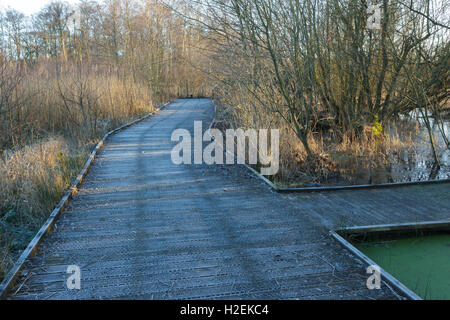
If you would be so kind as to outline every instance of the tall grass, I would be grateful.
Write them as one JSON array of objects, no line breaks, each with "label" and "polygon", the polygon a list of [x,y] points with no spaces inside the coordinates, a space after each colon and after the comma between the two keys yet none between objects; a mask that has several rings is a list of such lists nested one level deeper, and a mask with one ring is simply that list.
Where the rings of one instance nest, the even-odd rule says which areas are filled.
[{"label": "tall grass", "polygon": [[[258,100],[244,91],[236,91],[216,90],[217,106],[217,119],[221,128],[267,128],[280,130],[280,170],[276,176],[268,177],[281,187],[298,187],[322,184],[367,184],[371,178],[372,171],[383,170],[397,158],[401,158],[405,153],[412,154],[417,151],[415,137],[418,133],[418,124],[404,122],[396,124],[393,128],[402,132],[396,132],[390,134],[389,125],[378,123],[366,123],[360,130],[348,131],[343,131],[325,119],[316,118],[307,138],[308,144],[315,157],[311,159],[294,131],[284,119],[282,112],[275,112],[271,109],[283,110],[283,107],[269,108],[272,102]],[[368,173],[369,176],[356,177],[358,169],[362,169],[358,174]]]},{"label": "tall grass", "polygon": [[6,273],[19,251],[25,247],[30,238],[46,219],[66,188],[70,185],[72,179],[77,173],[87,157],[88,153],[86,149],[73,147],[65,138],[55,137],[45,141],[41,141],[14,151],[5,151],[0,161],[0,235],[0,279]]},{"label": "tall grass", "polygon": [[0,280],[3,278],[17,257],[47,218],[85,162],[91,149],[105,133],[125,122],[154,110],[153,105],[152,93],[145,84],[136,82],[119,70],[109,70],[104,67],[92,65],[61,64],[44,60],[31,68],[21,68],[23,79],[10,97],[9,111],[0,114],[1,134],[0,185]]},{"label": "tall grass", "polygon": [[49,133],[61,132],[65,135],[75,136],[83,140],[101,135],[106,130],[116,126],[131,118],[147,112],[153,111],[152,98],[151,93],[146,86],[116,72],[104,70],[99,66],[67,65],[58,68],[49,63],[43,63],[28,73],[22,84],[22,90],[28,98],[27,103],[21,105],[22,119],[17,119],[28,124],[37,131]]}]

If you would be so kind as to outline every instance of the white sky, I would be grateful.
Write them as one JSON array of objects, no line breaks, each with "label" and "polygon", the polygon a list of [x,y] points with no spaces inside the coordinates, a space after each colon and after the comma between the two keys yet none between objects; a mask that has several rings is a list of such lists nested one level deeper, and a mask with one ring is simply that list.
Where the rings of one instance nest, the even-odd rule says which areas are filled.
[{"label": "white sky", "polygon": [[[4,9],[10,7],[15,9],[27,15],[33,14],[36,13],[47,4],[51,2],[51,0],[0,0],[0,9]],[[76,0],[65,0],[65,2],[72,3],[78,3],[78,1]]]}]

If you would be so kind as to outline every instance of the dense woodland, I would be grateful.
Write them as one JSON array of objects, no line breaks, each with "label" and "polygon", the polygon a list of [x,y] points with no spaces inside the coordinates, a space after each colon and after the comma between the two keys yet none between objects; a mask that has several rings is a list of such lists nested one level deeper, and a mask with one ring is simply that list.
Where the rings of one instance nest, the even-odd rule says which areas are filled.
[{"label": "dense woodland", "polygon": [[106,0],[102,1],[81,1],[75,5],[59,1],[52,2],[31,17],[10,8],[0,12],[0,146],[2,153],[0,168],[0,277],[52,208],[84,162],[89,151],[104,133],[120,124],[153,110],[154,106],[175,97],[209,96],[214,98],[218,107],[218,128],[278,128],[282,130],[280,174],[272,179],[281,183],[319,183],[342,174],[350,166],[378,168],[394,160],[392,156],[414,149],[414,132],[424,129],[434,168],[441,169],[441,153],[450,147],[445,125],[449,110],[449,72],[450,52],[449,31],[450,3],[438,0],[379,0],[380,28],[367,27],[375,12],[367,10],[372,4],[365,0],[171,0]]},{"label": "dense woodland", "polygon": [[[214,48],[217,74],[224,85],[219,87],[226,108],[225,122],[231,117],[239,126],[254,127],[269,127],[275,125],[285,129],[282,144],[282,180],[295,175],[318,181],[334,174],[347,165],[354,166],[354,159],[361,158],[357,166],[383,166],[383,162],[390,161],[389,155],[413,146],[413,137],[389,136],[388,127],[396,120],[407,118],[418,123],[411,115],[413,111],[420,119],[420,125],[428,134],[428,140],[436,167],[441,167],[436,135],[437,131],[444,148],[449,148],[449,141],[445,131],[443,117],[448,112],[450,47],[449,38],[449,3],[425,0],[410,2],[386,0],[378,2],[381,17],[379,28],[368,28],[370,2],[363,1],[313,0],[304,1],[290,0],[283,1],[265,0],[209,0],[203,10],[203,18],[218,39]],[[343,164],[342,157],[352,158],[351,164]],[[403,131],[414,131],[408,121]]]},{"label": "dense woodland", "polygon": [[[75,6],[62,2],[53,2],[31,18],[13,10],[6,10],[1,17],[1,30],[0,46],[2,50],[0,78],[2,86],[2,103],[0,108],[2,117],[2,147],[21,144],[23,140],[29,138],[30,130],[37,130],[36,134],[66,130],[90,129],[94,133],[103,122],[115,121],[152,108],[152,104],[166,100],[170,97],[205,93],[203,78],[194,70],[203,60],[197,48],[203,44],[200,31],[159,1],[107,1],[100,3],[89,1],[83,1]],[[181,2],[178,7],[188,10]]]}]

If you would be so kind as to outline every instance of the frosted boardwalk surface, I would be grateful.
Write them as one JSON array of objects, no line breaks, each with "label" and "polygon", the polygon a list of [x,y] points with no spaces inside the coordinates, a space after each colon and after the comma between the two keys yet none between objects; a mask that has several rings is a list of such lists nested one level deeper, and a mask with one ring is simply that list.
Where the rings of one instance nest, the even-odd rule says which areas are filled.
[{"label": "frosted boardwalk surface", "polygon": [[[57,223],[57,227],[43,242],[36,255],[27,265],[9,298],[24,299],[325,299],[397,299],[398,295],[383,284],[381,290],[368,290],[366,286],[367,275],[365,267],[327,235],[329,230],[345,226],[424,221],[450,218],[450,184],[404,187],[400,188],[299,194],[276,194],[242,166],[173,165],[169,155],[174,145],[170,138],[174,129],[183,128],[193,132],[194,120],[202,120],[205,130],[213,117],[214,107],[209,99],[177,100],[157,115],[111,137],[97,158],[79,191]],[[67,290],[66,283],[69,276],[66,272],[69,265],[78,265],[81,270],[81,290]]]}]

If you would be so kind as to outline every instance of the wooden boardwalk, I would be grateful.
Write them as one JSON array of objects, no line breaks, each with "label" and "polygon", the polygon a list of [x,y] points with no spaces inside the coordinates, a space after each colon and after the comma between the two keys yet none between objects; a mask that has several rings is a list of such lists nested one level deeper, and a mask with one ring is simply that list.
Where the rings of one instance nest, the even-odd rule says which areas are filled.
[{"label": "wooden boardwalk", "polygon": [[[73,200],[58,222],[55,230],[44,240],[35,257],[30,261],[9,298],[22,299],[313,299],[397,299],[398,295],[384,285],[381,290],[370,291],[366,287],[365,267],[331,238],[327,231],[344,226],[424,221],[450,218],[450,184],[406,187],[387,189],[297,194],[276,194],[241,166],[173,165],[169,154],[174,144],[170,140],[172,131],[177,128],[193,129],[193,120],[203,120],[206,128],[214,115],[211,100],[197,100],[180,100],[170,105],[157,115],[111,137],[107,142]],[[81,290],[67,290],[68,265],[78,265],[81,269]]]}]

